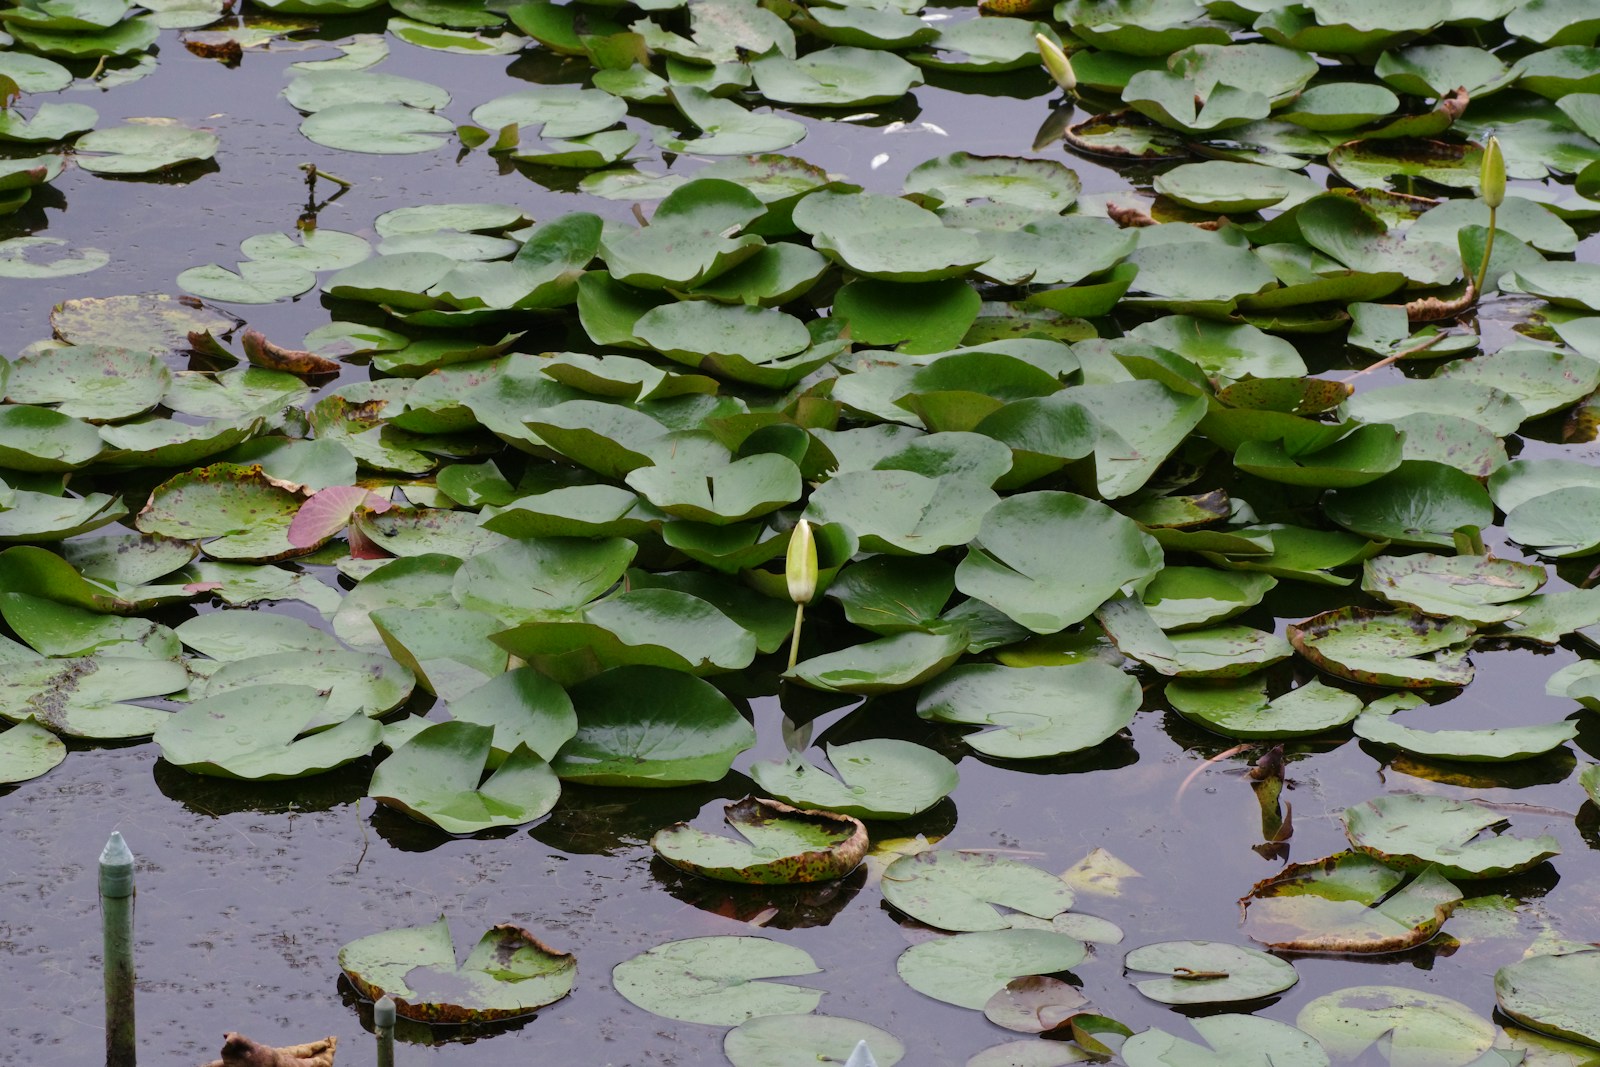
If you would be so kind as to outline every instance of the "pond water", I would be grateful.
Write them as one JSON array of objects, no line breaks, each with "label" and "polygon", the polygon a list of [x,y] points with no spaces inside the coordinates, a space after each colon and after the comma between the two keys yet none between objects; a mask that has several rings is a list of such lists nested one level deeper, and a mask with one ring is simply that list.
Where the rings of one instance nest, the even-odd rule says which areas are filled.
[{"label": "pond water", "polygon": [[[774,892],[705,881],[653,859],[649,836],[674,820],[714,828],[722,802],[757,791],[745,774],[754,761],[784,757],[784,719],[811,720],[817,744],[896,736],[924,743],[957,762],[962,781],[946,801],[904,824],[870,823],[875,840],[925,834],[947,848],[997,852],[1060,873],[1102,848],[1135,872],[1114,893],[1080,892],[1075,909],[1119,925],[1122,944],[1099,944],[1074,972],[1091,1004],[1137,1031],[1158,1026],[1192,1039],[1181,1012],[1142,998],[1120,971],[1127,948],[1179,938],[1244,943],[1237,899],[1288,861],[1309,861],[1345,849],[1344,809],[1385,793],[1473,797],[1510,818],[1518,835],[1554,834],[1562,854],[1520,876],[1461,884],[1468,901],[1427,946],[1379,957],[1294,955],[1299,985],[1244,1010],[1289,1023],[1314,998],[1355,985],[1397,985],[1458,999],[1487,1020],[1496,1010],[1492,975],[1542,937],[1600,943],[1600,824],[1576,776],[1600,756],[1600,726],[1569,699],[1544,695],[1545,678],[1594,652],[1571,634],[1552,647],[1490,641],[1473,651],[1477,677],[1450,706],[1452,729],[1579,720],[1577,738],[1549,755],[1509,765],[1416,760],[1336,731],[1287,745],[1293,836],[1275,852],[1262,846],[1261,811],[1246,772],[1264,745],[1241,750],[1170,711],[1157,672],[1136,668],[1145,699],[1129,730],[1085,753],[1022,762],[981,759],[959,740],[963,730],[918,719],[914,690],[862,700],[780,684],[781,651],[716,681],[754,721],[758,740],[718,783],[662,791],[566,786],[552,813],[529,826],[451,838],[366,798],[374,758],[304,781],[263,785],[190,775],[162,761],[155,743],[73,744],[67,760],[43,776],[0,792],[0,1031],[16,1062],[51,1067],[96,1063],[102,1045],[96,857],[109,831],[120,830],[138,857],[137,953],[141,1057],[146,1064],[207,1061],[230,1029],[276,1045],[338,1034],[341,1064],[370,1062],[370,1008],[340,983],[339,947],[366,934],[448,918],[459,948],[496,923],[515,922],[579,958],[572,995],[501,1029],[410,1031],[397,1061],[409,1065],[683,1065],[721,1062],[722,1029],[660,1018],[622,999],[608,980],[614,965],[671,939],[754,933],[805,948],[822,970],[796,982],[825,990],[819,1012],[869,1021],[901,1038],[910,1064],[954,1064],[1017,1035],[911,990],[895,973],[903,949],[933,936],[884,904],[872,865],[837,883]],[[63,279],[6,279],[0,310],[0,352],[10,358],[50,334],[49,308],[63,299],[175,290],[177,273],[205,262],[233,263],[242,238],[292,228],[306,206],[305,161],[355,184],[318,210],[318,226],[373,237],[372,220],[389,209],[431,202],[511,202],[539,221],[580,209],[627,221],[631,203],[579,194],[572,174],[506,167],[482,150],[379,157],[324,149],[300,137],[299,116],[279,94],[292,62],[335,55],[325,42],[383,29],[383,19],[334,20],[302,40],[246,52],[237,69],[188,53],[166,29],[152,76],[103,92],[81,80],[59,99],[93,102],[103,127],[130,116],[165,116],[221,136],[214,164],[168,176],[114,181],[71,167],[0,225],[0,238],[36,233],[111,252],[108,267]],[[876,192],[898,194],[912,166],[953,151],[1065,160],[1084,182],[1080,205],[1148,187],[1149,171],[1032,144],[1061,95],[1039,70],[983,77],[932,73],[911,99],[845,121],[805,114],[808,137],[791,152]],[[516,57],[448,56],[391,37],[385,70],[447,87],[452,118],[520,83],[582,82],[589,65],[531,49]],[[1357,590],[1285,581],[1236,621],[1281,634],[1289,622],[1369,598]],[[269,305],[222,305],[289,348],[331,316],[315,293]],[[1372,359],[1318,337],[1299,340],[1312,371],[1335,377]],[[1568,444],[1535,423],[1521,454],[1597,460],[1593,444]],[[1531,303],[1513,295],[1484,311],[1484,335],[1504,341]],[[837,614],[817,609],[810,640],[821,650],[861,639]],[[1300,658],[1272,669],[1275,684],[1305,684],[1318,673]],[[1484,532],[1490,551],[1507,559],[1539,561],[1493,528]],[[1579,221],[1578,260],[1600,262],[1593,221]],[[150,616],[170,626],[220,605],[164,607]],[[1588,561],[1552,568],[1552,589],[1585,580]],[[283,601],[258,607],[326,625],[304,602]],[[569,348],[570,335],[540,338],[537,324],[520,349]],[[1364,391],[1424,370],[1383,370],[1358,381]],[[333,566],[308,563],[305,573],[339,586]],[[434,700],[419,690],[407,708],[427,714]],[[367,375],[354,366],[318,394]],[[671,168],[692,173],[703,161],[680,156]],[[1377,1048],[1346,1062],[1387,1063]],[[934,8],[961,20],[970,8]]]}]

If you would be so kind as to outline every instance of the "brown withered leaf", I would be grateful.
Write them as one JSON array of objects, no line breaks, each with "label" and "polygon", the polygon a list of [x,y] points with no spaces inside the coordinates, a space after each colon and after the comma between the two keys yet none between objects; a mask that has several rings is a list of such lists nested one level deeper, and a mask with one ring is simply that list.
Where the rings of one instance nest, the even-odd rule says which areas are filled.
[{"label": "brown withered leaf", "polygon": [[203,1067],[333,1067],[337,1038],[332,1036],[304,1044],[279,1047],[269,1047],[235,1032],[226,1033],[221,1058],[208,1063]]},{"label": "brown withered leaf", "polygon": [[342,364],[307,351],[287,349],[269,342],[260,331],[249,329],[240,336],[241,344],[249,361],[253,365],[267,369],[281,371],[303,377],[315,377],[335,375],[341,370]]},{"label": "brown withered leaf", "polygon": [[242,60],[243,47],[237,38],[229,34],[200,32],[183,35],[181,39],[185,48],[193,54],[202,58],[214,59],[229,67],[237,67]]}]

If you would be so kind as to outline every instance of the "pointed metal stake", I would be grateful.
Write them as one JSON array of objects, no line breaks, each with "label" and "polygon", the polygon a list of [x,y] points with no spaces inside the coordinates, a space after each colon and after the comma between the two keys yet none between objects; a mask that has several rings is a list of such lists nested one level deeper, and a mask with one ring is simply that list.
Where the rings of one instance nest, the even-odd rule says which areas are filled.
[{"label": "pointed metal stake", "polygon": [[865,1040],[860,1040],[843,1067],[877,1067],[877,1062],[873,1056]]},{"label": "pointed metal stake", "polygon": [[395,1002],[386,994],[374,1004],[374,1029],[377,1040],[376,1067],[394,1067],[394,1029],[396,1017]]},{"label": "pointed metal stake", "polygon": [[136,1060],[135,1001],[135,973],[133,959],[134,879],[134,857],[119,832],[113,831],[99,858],[99,888],[102,910],[107,1067],[134,1067]]}]

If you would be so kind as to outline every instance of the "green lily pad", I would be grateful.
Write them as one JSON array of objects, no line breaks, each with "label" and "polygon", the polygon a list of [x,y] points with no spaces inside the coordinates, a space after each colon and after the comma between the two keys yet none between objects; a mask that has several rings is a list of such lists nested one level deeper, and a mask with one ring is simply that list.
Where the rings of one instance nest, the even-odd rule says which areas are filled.
[{"label": "green lily pad", "polygon": [[1171,706],[1186,719],[1223,736],[1246,740],[1269,739],[1278,740],[1321,733],[1349,724],[1362,712],[1361,698],[1314,680],[1270,699],[1264,679],[1254,678],[1226,683],[1173,681],[1166,687],[1166,697]]},{"label": "green lily pad", "polygon": [[358,711],[333,721],[331,727],[307,734],[314,724],[328,723],[327,699],[311,686],[271,684],[229,690],[190,704],[167,717],[154,731],[165,760],[194,774],[254,781],[278,781],[325,773],[369,754],[382,737],[381,724]]},{"label": "green lily pad", "polygon": [[928,685],[918,697],[917,715],[930,720],[993,727],[962,738],[971,748],[991,757],[1015,759],[1042,758],[1094,747],[1130,725],[1141,701],[1139,686],[1132,676],[1103,662],[1085,662],[1070,665],[1022,668],[972,664],[955,668]]},{"label": "green lily pad", "polygon": [[722,694],[703,680],[675,671],[649,666],[617,667],[570,689],[578,721],[577,735],[562,748],[552,765],[562,779],[600,785],[659,787],[721,779],[737,755],[755,743],[755,731]]},{"label": "green lily pad", "polygon": [[1142,995],[1161,1003],[1182,1005],[1224,1003],[1254,1000],[1277,994],[1295,985],[1299,978],[1292,964],[1263,952],[1221,942],[1191,940],[1163,942],[1139,947],[1124,955],[1123,971],[1159,973],[1169,977],[1138,980],[1133,983]]},{"label": "green lily pad", "polygon": [[23,722],[0,733],[0,784],[10,785],[39,777],[63,762],[67,754],[65,744],[50,731],[32,722]]},{"label": "green lily pad", "polygon": [[[935,928],[955,932],[1011,929],[1010,911],[1046,920],[1070,909],[1075,895],[1060,878],[1032,866],[1001,857],[976,853],[933,850],[901,857],[884,869],[882,885],[886,902],[918,921]],[[995,905],[1011,910],[1002,913]]]},{"label": "green lily pad", "polygon": [[1544,567],[1485,556],[1445,556],[1426,553],[1403,556],[1380,556],[1364,562],[1362,589],[1391,603],[1409,607],[1441,618],[1458,617],[1477,624],[1501,623],[1521,613],[1525,608],[1514,603],[1536,592],[1546,579]]},{"label": "green lily pad", "polygon": [[595,541],[577,538],[537,538],[506,543],[473,556],[454,573],[454,597],[462,608],[490,613],[511,624],[537,619],[566,617],[612,587],[621,578],[638,547],[618,537]]},{"label": "green lily pad", "polygon": [[919,685],[940,674],[966,652],[970,635],[957,626],[934,633],[906,631],[800,661],[786,676],[814,688],[831,691],[870,694],[890,692]]},{"label": "green lily pad", "polygon": [[214,697],[230,691],[288,681],[317,688],[322,699],[322,718],[310,719],[304,729],[318,729],[340,721],[355,711],[376,718],[400,706],[411,694],[415,680],[409,669],[386,656],[338,650],[315,652],[285,652],[254,655],[229,662],[212,672],[197,688],[197,696]]},{"label": "green lily pad", "polygon": [[1152,185],[1157,192],[1187,207],[1226,214],[1245,213],[1275,206],[1287,208],[1321,191],[1317,184],[1297,173],[1263,165],[1222,161],[1207,162],[1181,165],[1157,177]]},{"label": "green lily pad", "polygon": [[1301,1009],[1295,1023],[1319,1042],[1330,1054],[1349,1061],[1375,1047],[1391,1067],[1459,1067],[1479,1063],[1495,1041],[1495,1026],[1461,1002],[1432,993],[1395,986],[1355,986],[1316,998]]},{"label": "green lily pad", "polygon": [[1061,213],[1073,206],[1082,187],[1077,174],[1057,161],[1013,156],[983,156],[960,151],[917,164],[906,176],[904,186],[906,193],[926,195],[950,204],[982,199],[994,203],[1014,206],[1040,212]]},{"label": "green lily pad", "polygon": [[1585,993],[1600,973],[1600,951],[1584,950],[1556,955],[1535,955],[1501,968],[1495,974],[1496,999],[1501,1010],[1514,1020],[1537,1030],[1591,1046],[1600,1045],[1600,1022],[1591,999]]},{"label": "green lily pad", "polygon": [[657,146],[667,151],[719,156],[733,156],[778,152],[797,143],[806,136],[806,126],[792,119],[749,112],[734,102],[717,98],[704,89],[689,85],[673,86],[669,94],[673,103],[689,122],[702,131],[702,136],[691,138],[679,137],[662,130],[653,134]]},{"label": "green lily pad", "polygon": [[1476,802],[1421,794],[1402,794],[1378,797],[1346,810],[1344,817],[1347,836],[1358,851],[1397,869],[1416,873],[1435,864],[1441,875],[1456,880],[1498,877],[1526,870],[1561,852],[1557,840],[1547,834],[1533,839],[1499,835],[1478,839],[1483,832],[1506,822],[1502,815]]},{"label": "green lily pad", "polygon": [[200,297],[230,303],[253,304],[267,304],[291,298],[306,292],[316,285],[315,274],[293,263],[270,261],[247,261],[237,264],[237,273],[214,263],[181,271],[176,281],[179,287]]},{"label": "green lily pad", "polygon": [[14,471],[46,472],[75,470],[93,461],[105,447],[99,435],[88,423],[51,409],[20,404],[10,404],[0,409],[0,465]]},{"label": "green lily pad", "polygon": [[158,486],[135,521],[141,532],[182,539],[204,539],[204,549],[211,558],[253,561],[269,561],[302,554],[309,549],[290,543],[287,532],[304,499],[294,488],[265,476],[260,467],[220,463],[183,473]]},{"label": "green lily pad", "polygon": [[921,282],[955,278],[987,259],[976,237],[967,232],[946,227],[936,214],[900,198],[868,194],[847,194],[819,191],[803,199],[793,212],[794,224],[813,237],[814,248],[861,275],[890,282]]},{"label": "green lily pad", "polygon": [[484,776],[495,728],[468,722],[454,721],[430,725],[402,745],[374,770],[368,794],[379,802],[454,835],[531,822],[549,812],[560,795],[560,784],[547,762],[519,743],[489,776]]},{"label": "green lily pad", "polygon": [[1003,989],[1010,980],[1024,975],[1050,974],[1072,968],[1087,956],[1083,942],[1058,933],[1028,929],[1010,929],[964,933],[917,944],[903,952],[895,964],[898,974],[914,989],[934,999],[966,1008],[981,1009],[994,994]]},{"label": "green lily pad", "polygon": [[612,983],[625,1000],[665,1018],[729,1027],[757,1017],[810,1013],[823,996],[821,990],[763,979],[814,974],[820,971],[808,953],[798,948],[760,937],[738,936],[710,936],[667,942],[620,963],[612,970]]},{"label": "green lily pad", "polygon": [[146,120],[140,124],[130,124],[93,131],[79,138],[74,145],[74,158],[79,167],[98,174],[117,175],[143,174],[211,159],[221,143],[216,134],[175,124],[170,120]]},{"label": "green lily pad", "polygon": [[1401,694],[1372,702],[1352,724],[1355,734],[1368,741],[1393,747],[1416,756],[1462,762],[1509,762],[1540,757],[1577,736],[1579,724],[1571,721],[1476,730],[1419,730],[1393,721],[1393,714],[1420,705],[1423,701],[1411,694]]},{"label": "green lily pad", "polygon": [[1041,33],[1053,39],[1056,32],[1047,24],[1016,18],[989,19],[977,18],[943,24],[929,51],[912,52],[909,57],[918,64],[932,69],[966,73],[995,73],[1034,66],[1039,60],[1034,36]]},{"label": "green lily pad", "polygon": [[341,646],[337,638],[312,624],[290,616],[243,610],[218,610],[194,617],[176,627],[175,631],[184,645],[215,660],[232,661],[280,653],[307,653],[339,651]]},{"label": "green lily pad", "polygon": [[786,104],[813,107],[850,107],[883,104],[897,100],[913,87],[922,84],[923,76],[917,68],[889,51],[838,45],[808,53],[796,60],[777,54],[768,54],[750,64],[757,88],[769,100]]},{"label": "green lily pad", "polygon": [[1225,620],[1256,605],[1278,582],[1269,575],[1222,572],[1212,568],[1168,566],[1162,569],[1144,590],[1143,603],[1150,615],[1163,630],[1188,629]]},{"label": "green lily pad", "polygon": [[[905,1047],[893,1035],[868,1024],[849,1019],[822,1015],[799,1014],[762,1016],[750,1019],[729,1031],[723,1042],[723,1052],[735,1067],[808,1067],[815,1063],[847,1063],[860,1045],[865,1044],[872,1062],[882,1067],[891,1067],[905,1056]],[[817,14],[833,9],[817,8]]]},{"label": "green lily pad", "polygon": [[189,676],[182,665],[167,659],[94,657],[59,659],[41,658],[7,664],[5,681],[0,682],[0,716],[14,722],[33,722],[61,735],[97,739],[147,738],[171,716],[167,712],[123,702],[173,693],[186,685]]},{"label": "green lily pad", "polygon": [[16,110],[0,111],[0,141],[41,144],[62,141],[92,129],[98,121],[98,113],[91,107],[81,104],[44,102],[36,108],[31,118],[24,119]]},{"label": "green lily pad", "polygon": [[390,930],[360,938],[341,947],[338,964],[360,994],[370,999],[390,996],[400,1017],[432,1024],[455,1025],[496,1021],[526,1015],[567,995],[575,982],[578,964],[572,954],[554,951],[522,928],[503,923],[488,930],[459,968],[447,921],[443,917],[428,926]]},{"label": "green lily pad", "polygon": [[1333,490],[1323,507],[1326,515],[1339,525],[1370,538],[1420,546],[1451,546],[1453,531],[1464,526],[1486,527],[1493,522],[1493,509],[1486,491],[1476,479],[1453,467],[1429,461],[1407,460],[1391,473],[1363,486]]},{"label": "green lily pad", "polygon": [[[1153,577],[1160,565],[1162,554],[1152,538],[1132,522],[1098,502],[1067,493],[1041,492],[1012,496],[989,509],[956,574],[957,589],[995,607],[1036,633],[1053,633],[1082,620],[1123,586]],[[1064,573],[1048,546],[1069,543],[1083,546],[1082,565]]]},{"label": "green lily pad", "polygon": [[1371,955],[1409,950],[1432,939],[1463,897],[1460,891],[1431,867],[1402,888],[1407,876],[1362,854],[1348,850],[1317,861],[1293,864],[1256,884],[1242,901],[1245,929],[1254,940],[1280,950]]},{"label": "green lily pad", "polygon": [[493,768],[519,746],[524,746],[542,759],[551,760],[576,731],[577,723],[571,700],[559,685],[530,667],[520,667],[495,676],[465,694],[450,701],[450,712],[454,720],[491,727],[494,731],[488,765]]},{"label": "green lily pad", "polygon": [[448,91],[430,83],[397,75],[359,71],[314,71],[298,74],[284,87],[283,94],[290,104],[302,112],[313,113],[338,105],[363,104],[398,104],[417,109],[431,111],[447,106],[451,98]]},{"label": "green lily pad", "polygon": [[675,867],[718,880],[745,884],[782,885],[828,881],[844,877],[863,861],[868,844],[865,827],[853,817],[820,811],[805,811],[774,801],[749,797],[724,807],[725,821],[745,840],[741,841],[705,832],[681,822],[657,832],[650,841],[656,854]]},{"label": "green lily pad", "polygon": [[443,116],[394,103],[348,103],[329,106],[312,114],[301,123],[301,133],[309,140],[324,147],[370,154],[408,154],[432,151],[442,146],[455,130],[455,124]]},{"label": "green lily pad", "polygon": [[991,489],[961,475],[934,478],[903,470],[850,471],[828,480],[811,495],[804,516],[816,525],[839,523],[855,532],[865,550],[924,556],[971,540],[998,499]]},{"label": "green lily pad", "polygon": [[1387,612],[1346,606],[1288,626],[1287,635],[1295,649],[1320,668],[1341,677],[1365,683],[1406,688],[1428,688],[1444,685],[1464,686],[1473,678],[1473,668],[1466,656],[1474,633],[1469,623],[1459,619],[1438,619],[1413,612]]},{"label": "green lily pad", "polygon": [[897,739],[880,738],[824,747],[837,778],[793,753],[787,761],[760,761],[751,766],[750,775],[764,791],[795,806],[835,811],[862,819],[903,820],[930,808],[953,790],[960,779],[953,763],[924,746]]},{"label": "green lily pad", "polygon": [[51,404],[58,414],[100,422],[121,420],[142,414],[160,403],[171,382],[171,375],[157,354],[102,346],[67,346],[18,359],[13,365],[5,386],[10,403],[28,405]]},{"label": "green lily pad", "polygon": [[1186,1067],[1224,1067],[1244,1056],[1255,1056],[1258,1062],[1266,1062],[1283,1067],[1328,1067],[1329,1057],[1317,1040],[1302,1030],[1284,1023],[1248,1015],[1222,1015],[1191,1018],[1190,1024],[1207,1042],[1207,1046],[1200,1046],[1155,1028],[1138,1033],[1124,1041],[1120,1054],[1129,1067],[1157,1067],[1180,1063]]}]

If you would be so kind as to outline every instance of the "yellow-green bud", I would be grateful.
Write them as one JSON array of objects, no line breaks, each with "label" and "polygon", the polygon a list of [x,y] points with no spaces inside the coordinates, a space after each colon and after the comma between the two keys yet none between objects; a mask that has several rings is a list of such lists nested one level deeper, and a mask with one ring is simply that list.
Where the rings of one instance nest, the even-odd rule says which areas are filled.
[{"label": "yellow-green bud", "polygon": [[1504,202],[1506,187],[1506,170],[1503,156],[1497,137],[1491,135],[1483,151],[1480,172],[1480,194],[1485,203],[1492,209],[1496,209]]},{"label": "yellow-green bud", "polygon": [[1045,67],[1055,82],[1065,91],[1070,93],[1075,90],[1077,80],[1068,56],[1055,42],[1043,34],[1036,34],[1035,39]]},{"label": "yellow-green bud", "polygon": [[811,525],[806,519],[798,522],[791,535],[786,554],[786,577],[788,591],[792,601],[799,605],[808,604],[815,595],[819,568],[817,551]]}]

